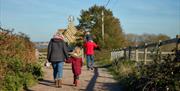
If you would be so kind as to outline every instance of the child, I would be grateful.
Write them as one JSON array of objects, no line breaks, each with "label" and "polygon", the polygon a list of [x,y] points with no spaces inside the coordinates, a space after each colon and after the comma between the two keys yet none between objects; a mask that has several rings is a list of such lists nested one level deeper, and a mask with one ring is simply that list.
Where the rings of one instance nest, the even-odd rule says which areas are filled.
[{"label": "child", "polygon": [[95,54],[94,49],[99,47],[98,46],[95,42],[92,41],[94,40],[88,40],[90,41],[86,41],[84,45],[86,57],[87,61],[86,59],[87,63],[87,69],[90,70],[90,69],[93,70],[94,68],[94,52]]},{"label": "child", "polygon": [[66,60],[66,63],[72,63],[72,71],[74,75],[74,79],[73,84],[75,84],[75,86],[78,86],[79,84],[79,76],[81,73],[81,68],[83,64],[82,61],[82,57],[81,48],[79,47],[75,47],[74,51],[70,53],[68,53],[72,56]]}]

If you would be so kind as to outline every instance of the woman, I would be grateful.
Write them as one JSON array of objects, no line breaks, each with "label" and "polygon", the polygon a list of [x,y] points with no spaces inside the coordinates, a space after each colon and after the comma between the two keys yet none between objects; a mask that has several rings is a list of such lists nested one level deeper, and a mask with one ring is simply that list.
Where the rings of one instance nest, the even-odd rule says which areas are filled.
[{"label": "woman", "polygon": [[68,57],[68,53],[66,43],[64,41],[64,36],[62,34],[56,33],[58,34],[55,34],[53,38],[50,41],[48,46],[48,50],[47,57],[48,61],[52,63],[53,71],[53,76],[55,81],[56,87],[62,87],[62,81],[63,69],[64,59],[65,61]]}]

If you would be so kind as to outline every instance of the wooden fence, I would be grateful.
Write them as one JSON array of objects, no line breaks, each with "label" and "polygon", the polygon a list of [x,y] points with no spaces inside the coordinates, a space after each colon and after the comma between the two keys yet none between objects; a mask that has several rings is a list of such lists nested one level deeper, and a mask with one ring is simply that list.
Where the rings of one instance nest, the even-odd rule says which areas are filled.
[{"label": "wooden fence", "polygon": [[[172,44],[174,43],[176,45],[175,49],[176,51],[174,52],[160,52],[157,54],[163,55],[170,54],[180,55],[180,54],[176,54],[178,53],[176,52],[180,53],[176,50],[180,50],[180,35],[177,35],[176,38],[170,39],[171,40],[160,41],[156,43],[145,43],[144,45],[136,46],[138,45],[134,46],[130,46],[126,48],[116,49],[114,49],[111,53],[111,60],[113,60],[121,58],[132,60],[139,61],[144,61],[146,65],[146,63],[147,61],[151,61],[153,59],[147,60],[147,55],[147,54],[151,54],[154,52],[150,52],[149,53],[148,48],[157,47],[155,48],[159,49],[162,47],[160,46]],[[140,54],[144,57],[141,57],[141,60],[139,56]],[[141,50],[143,51],[138,51]]]}]

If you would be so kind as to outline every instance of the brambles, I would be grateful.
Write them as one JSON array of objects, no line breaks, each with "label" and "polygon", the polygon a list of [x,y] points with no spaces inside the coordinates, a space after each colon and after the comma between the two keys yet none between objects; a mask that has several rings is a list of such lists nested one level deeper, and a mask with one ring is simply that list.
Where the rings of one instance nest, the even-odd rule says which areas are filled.
[{"label": "brambles", "polygon": [[[120,82],[122,84],[128,88],[127,90],[132,91],[179,91],[180,89],[180,67],[180,62],[176,60],[175,56],[173,55],[169,55],[162,57],[157,53],[159,53],[158,51],[160,50],[155,50],[157,51],[155,55],[154,53],[152,56],[154,59],[154,61],[152,63],[145,65],[146,64],[134,63],[132,61],[127,61],[119,60],[119,61],[118,65],[115,65],[115,63],[111,69],[117,69],[115,70],[111,70],[115,76]],[[126,64],[132,64],[128,65]]]},{"label": "brambles", "polygon": [[21,33],[17,34],[13,34],[13,32],[12,31],[0,28],[0,51],[1,49],[0,56],[0,90],[3,91],[19,91],[28,87],[31,86],[36,83],[37,79],[41,78],[43,73],[40,65],[36,61],[34,45],[25,34]]}]

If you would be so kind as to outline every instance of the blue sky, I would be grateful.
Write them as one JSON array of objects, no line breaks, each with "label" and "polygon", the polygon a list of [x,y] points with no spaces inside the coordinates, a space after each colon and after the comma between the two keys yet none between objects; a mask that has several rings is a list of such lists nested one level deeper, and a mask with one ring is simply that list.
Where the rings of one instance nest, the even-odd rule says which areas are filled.
[{"label": "blue sky", "polygon": [[[67,19],[69,15],[73,15],[75,18],[75,24],[78,25],[77,17],[79,17],[81,9],[87,9],[95,4],[98,5],[104,5],[106,4],[108,0],[0,0],[0,18],[1,26],[5,28],[14,28],[16,33],[17,32],[21,32],[25,33],[30,37],[32,41],[48,41],[57,30],[57,29],[62,28],[66,28],[68,23]],[[159,34],[159,33],[166,34],[172,38],[176,36],[174,35],[180,34],[180,0],[110,0],[109,4],[108,4],[107,8],[112,10],[114,15],[114,16],[119,18],[124,32],[127,33],[144,34],[142,33]]]}]

